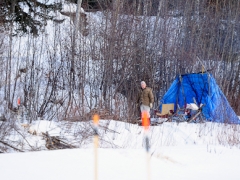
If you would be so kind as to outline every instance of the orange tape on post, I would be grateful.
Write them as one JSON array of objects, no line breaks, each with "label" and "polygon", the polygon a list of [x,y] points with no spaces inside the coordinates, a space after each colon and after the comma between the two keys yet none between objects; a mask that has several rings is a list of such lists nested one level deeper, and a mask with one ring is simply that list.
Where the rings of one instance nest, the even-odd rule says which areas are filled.
[{"label": "orange tape on post", "polygon": [[96,113],[93,117],[93,122],[95,126],[97,126],[99,122],[99,115],[97,114]]},{"label": "orange tape on post", "polygon": [[93,117],[94,129],[93,127],[94,131],[94,158],[95,156],[94,161],[94,179],[97,180],[98,180],[98,149],[97,151],[98,147],[98,140],[99,142],[98,133],[98,126],[97,128],[99,121],[99,115],[97,114],[96,113]]},{"label": "orange tape on post", "polygon": [[17,100],[17,105],[20,106],[21,101],[19,97]]},{"label": "orange tape on post", "polygon": [[150,123],[148,113],[147,111],[143,111],[142,114],[142,125],[143,125],[145,130],[148,130],[149,128]]}]

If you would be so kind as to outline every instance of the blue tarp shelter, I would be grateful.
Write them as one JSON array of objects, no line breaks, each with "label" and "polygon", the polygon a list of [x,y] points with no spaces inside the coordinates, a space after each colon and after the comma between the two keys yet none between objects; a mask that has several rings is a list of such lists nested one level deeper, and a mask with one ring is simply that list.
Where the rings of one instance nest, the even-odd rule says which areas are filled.
[{"label": "blue tarp shelter", "polygon": [[173,82],[169,89],[160,101],[160,112],[161,110],[161,104],[166,104],[175,103],[175,111],[178,104],[182,109],[186,104],[193,103],[195,98],[197,105],[204,104],[202,111],[205,118],[209,121],[215,122],[226,123],[240,124],[240,120],[231,107],[227,99],[219,87],[214,79],[211,74],[207,73],[195,73],[191,74],[187,74],[178,76]]}]

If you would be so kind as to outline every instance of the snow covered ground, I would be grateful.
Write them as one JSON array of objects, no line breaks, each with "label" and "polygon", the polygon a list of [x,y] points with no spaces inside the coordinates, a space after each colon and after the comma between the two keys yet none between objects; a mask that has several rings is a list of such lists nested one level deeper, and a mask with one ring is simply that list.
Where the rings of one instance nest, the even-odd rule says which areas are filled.
[{"label": "snow covered ground", "polygon": [[[216,123],[205,123],[201,124],[189,123],[163,123],[162,125],[150,127],[149,134],[151,148],[150,149],[150,165],[148,166],[147,155],[144,145],[144,132],[143,127],[122,122],[101,120],[99,128],[100,140],[100,147],[98,150],[98,180],[143,180],[147,179],[158,180],[160,179],[165,180],[203,180],[223,180],[227,179],[234,180],[239,180],[239,174],[238,172],[240,159],[240,125],[227,125]],[[70,180],[80,179],[89,180],[94,179],[94,154],[93,135],[88,138],[81,141],[81,145],[75,149],[31,152],[0,154],[0,174],[1,180],[63,180],[69,179]],[[67,133],[62,123],[50,123],[36,121],[30,129],[38,131],[36,136],[29,135],[29,139],[33,139],[41,136],[40,132],[51,131],[50,127],[55,127],[51,129],[61,136],[69,134],[69,140],[72,136],[71,134],[76,128],[91,127],[91,122],[84,122],[73,124]],[[149,172],[146,168],[151,167]],[[45,143],[42,139],[41,143]]]},{"label": "snow covered ground", "polygon": [[[185,146],[163,147],[153,154],[150,161],[150,176],[152,180],[217,180],[238,180],[239,178],[240,149],[234,149],[218,146],[212,147],[211,151],[208,150],[206,146],[200,146],[192,145],[190,146]],[[86,180],[94,180],[94,152],[92,147],[88,149],[63,150],[38,152],[8,154],[0,155],[0,172],[2,180],[67,180],[77,180],[81,179]],[[108,149],[98,149],[98,180],[148,180],[146,166],[147,168],[146,154],[143,149]]]}]

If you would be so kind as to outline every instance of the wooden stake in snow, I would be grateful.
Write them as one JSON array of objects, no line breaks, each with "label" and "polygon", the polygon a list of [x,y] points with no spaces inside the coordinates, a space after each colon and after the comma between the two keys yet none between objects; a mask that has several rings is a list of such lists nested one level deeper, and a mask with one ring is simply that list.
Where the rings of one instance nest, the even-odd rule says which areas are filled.
[{"label": "wooden stake in snow", "polygon": [[95,178],[93,179],[97,180],[98,178],[98,153],[97,148],[98,150],[98,144],[99,138],[98,131],[99,115],[95,114],[93,117],[93,121],[94,125],[93,130],[94,128],[94,158],[95,156],[94,161],[94,172],[95,176],[94,176]]},{"label": "wooden stake in snow", "polygon": [[21,103],[20,97],[18,97],[17,102],[17,106],[18,114],[17,118],[20,123],[21,115],[20,103]]},{"label": "wooden stake in snow", "polygon": [[145,136],[144,135],[145,145],[146,150],[147,164],[147,179],[149,180],[151,179],[150,176],[151,178],[150,173],[151,175],[150,170],[150,152],[149,154],[150,146],[148,134],[150,122],[149,113],[147,111],[143,111],[145,112],[142,112],[142,124],[144,128],[144,132]]}]

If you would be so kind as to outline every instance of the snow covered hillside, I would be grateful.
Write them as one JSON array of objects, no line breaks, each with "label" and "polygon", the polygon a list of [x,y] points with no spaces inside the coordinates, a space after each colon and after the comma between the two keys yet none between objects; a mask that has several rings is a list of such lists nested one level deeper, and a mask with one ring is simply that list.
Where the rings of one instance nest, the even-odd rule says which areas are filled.
[{"label": "snow covered hillside", "polygon": [[[9,37],[4,38],[6,45],[9,49],[3,52],[2,59],[5,64],[3,68],[7,67],[11,68],[2,74],[0,92],[0,113],[5,115],[6,119],[16,119],[17,99],[20,98],[23,105],[23,112],[27,118],[33,120],[39,117],[48,120],[62,120],[68,118],[74,118],[80,120],[88,120],[87,114],[94,109],[103,109],[108,110],[110,115],[115,116],[117,120],[134,119],[136,106],[135,102],[138,84],[143,78],[148,77],[149,85],[153,88],[156,99],[160,99],[169,87],[172,79],[176,76],[176,70],[180,70],[181,63],[178,59],[177,54],[172,53],[178,50],[174,48],[176,44],[180,43],[184,35],[184,30],[180,30],[184,23],[183,18],[179,17],[170,16],[166,18],[161,17],[119,14],[111,11],[85,12],[81,9],[81,20],[79,28],[75,26],[76,4],[65,2],[61,12],[56,12],[56,16],[53,21],[46,21],[45,31],[37,37],[29,35]],[[190,63],[184,62],[184,68],[192,72],[199,72],[199,66],[202,70],[202,64],[208,69],[216,68],[212,75],[217,75],[216,79],[222,79],[226,72],[222,70],[224,65],[231,71],[237,71],[237,65],[233,66],[222,61],[215,61],[215,59],[206,59],[202,58],[201,62],[196,60]],[[158,109],[159,102],[155,101],[154,108]],[[152,62],[151,68],[145,66]],[[191,68],[185,67],[188,63]],[[6,101],[6,94],[9,95]],[[169,57],[171,53],[174,57]],[[164,55],[164,52],[170,53]],[[236,81],[233,81],[233,86]]]}]

